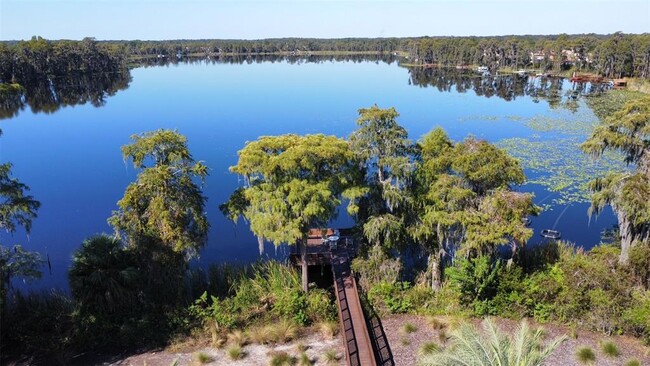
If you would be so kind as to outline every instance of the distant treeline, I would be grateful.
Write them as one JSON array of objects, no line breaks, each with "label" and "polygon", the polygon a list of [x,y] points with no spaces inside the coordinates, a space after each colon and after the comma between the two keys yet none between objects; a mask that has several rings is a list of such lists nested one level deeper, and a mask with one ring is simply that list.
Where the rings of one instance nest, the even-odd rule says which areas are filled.
[{"label": "distant treeline", "polygon": [[0,82],[24,82],[43,75],[61,75],[76,72],[111,72],[124,67],[127,61],[136,61],[144,58],[171,59],[192,56],[208,56],[282,54],[302,56],[329,54],[398,54],[409,58],[408,64],[434,64],[442,66],[477,65],[486,66],[493,70],[500,68],[533,68],[545,71],[575,70],[579,72],[592,72],[608,77],[632,76],[650,79],[650,33],[640,34],[615,33],[611,35],[573,35],[474,37],[367,38],[322,39],[302,38],[290,38],[253,40],[96,41],[90,37],[80,41],[48,41],[36,36],[29,41],[13,42],[0,42]]},{"label": "distant treeline", "polygon": [[114,44],[102,44],[91,38],[86,38],[81,41],[71,41],[67,40],[55,41],[46,40],[40,37],[33,37],[30,41],[12,42],[0,42],[0,83],[17,83],[23,85],[28,85],[59,76],[70,76],[76,74],[84,74],[104,72],[116,72],[124,70],[126,55],[124,48]]},{"label": "distant treeline", "polygon": [[616,33],[611,35],[573,35],[474,37],[369,38],[321,39],[291,38],[256,40],[184,40],[162,41],[106,41],[108,45],[121,46],[130,57],[142,57],[175,58],[191,55],[216,56],[226,54],[271,54],[284,53],[302,55],[322,53],[373,53],[377,54],[396,53],[406,56],[415,64],[437,64],[442,66],[475,65],[487,66],[492,70],[505,67],[516,69],[523,68],[533,68],[558,71],[572,69],[581,72],[593,72],[608,77],[632,76],[650,79],[650,34],[630,34]]}]

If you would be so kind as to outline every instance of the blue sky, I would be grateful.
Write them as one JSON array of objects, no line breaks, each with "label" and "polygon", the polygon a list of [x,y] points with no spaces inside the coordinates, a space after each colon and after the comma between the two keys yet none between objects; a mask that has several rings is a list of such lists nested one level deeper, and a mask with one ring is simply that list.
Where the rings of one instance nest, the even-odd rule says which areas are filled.
[{"label": "blue sky", "polygon": [[28,39],[35,34],[50,39],[79,39],[88,36],[102,40],[113,39],[199,39],[203,38],[246,39],[293,37],[339,38],[344,37],[392,37],[453,35],[457,36],[478,35],[583,33],[612,33],[618,31],[633,33],[650,32],[650,0],[624,0],[620,1],[586,0],[545,1],[531,0],[390,1],[386,0],[344,1],[202,0],[0,0],[0,40]]}]

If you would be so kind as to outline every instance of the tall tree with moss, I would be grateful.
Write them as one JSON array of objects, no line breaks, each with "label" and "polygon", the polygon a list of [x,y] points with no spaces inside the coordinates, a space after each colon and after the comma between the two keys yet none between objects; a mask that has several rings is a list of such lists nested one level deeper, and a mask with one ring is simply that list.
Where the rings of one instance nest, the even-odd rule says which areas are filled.
[{"label": "tall tree with moss", "polygon": [[123,198],[117,202],[119,209],[107,220],[114,228],[117,235],[135,255],[138,269],[145,275],[141,287],[148,298],[146,302],[156,308],[167,305],[172,305],[182,298],[182,286],[183,274],[189,259],[195,256],[206,243],[209,226],[205,211],[206,198],[203,196],[200,185],[208,174],[208,169],[206,165],[193,159],[184,136],[173,130],[158,130],[131,136],[133,142],[122,147],[123,158],[132,161],[135,167],[140,170],[136,180],[127,187]]},{"label": "tall tree with moss", "polygon": [[362,209],[359,221],[363,223],[363,231],[366,238],[374,245],[381,245],[388,248],[395,247],[407,237],[408,216],[407,212],[412,204],[412,196],[410,190],[415,166],[413,158],[414,149],[406,130],[397,123],[398,112],[393,108],[383,109],[375,105],[371,107],[359,109],[359,116],[356,123],[359,128],[350,135],[350,146],[366,175],[366,181],[369,191],[362,201]]},{"label": "tall tree with moss", "polygon": [[628,263],[630,249],[637,245],[650,243],[650,97],[643,97],[626,103],[623,107],[602,121],[595,129],[590,137],[581,146],[583,151],[597,158],[601,156],[606,150],[614,150],[623,153],[625,162],[634,166],[635,171],[620,173],[610,173],[604,177],[596,179],[589,184],[593,193],[590,213],[601,213],[605,206],[610,205],[616,214],[618,220],[621,245],[620,263]]},{"label": "tall tree with moss", "polygon": [[177,132],[169,130],[160,130],[131,136],[133,143],[123,146],[122,153],[124,158],[132,161],[135,168],[140,169],[136,182],[129,184],[123,197],[118,203],[119,208],[108,221],[115,229],[118,236],[123,237],[129,246],[138,246],[144,241],[153,239],[177,253],[183,254],[189,258],[195,256],[199,249],[206,243],[209,226],[204,208],[206,199],[202,194],[199,184],[208,174],[208,167],[201,162],[194,161],[187,146],[187,139]]},{"label": "tall tree with moss", "polygon": [[426,135],[418,144],[420,153],[414,190],[417,204],[417,218],[410,228],[412,235],[430,254],[431,285],[435,290],[441,286],[443,265],[459,249],[465,253],[492,254],[497,245],[510,244],[514,252],[532,236],[532,232],[522,220],[525,216],[538,213],[532,202],[532,195],[513,191],[511,186],[523,183],[525,176],[517,161],[487,142],[473,138],[454,144],[441,129],[437,128]]},{"label": "tall tree with moss", "polygon": [[[29,187],[11,176],[12,163],[2,163],[0,167],[0,229],[11,235],[20,227],[22,227],[29,234],[32,225],[32,221],[36,216],[40,203],[32,196],[27,194]],[[5,298],[12,279],[17,276],[28,278],[38,278],[41,274],[38,268],[42,261],[38,253],[24,250],[21,245],[15,245],[12,249],[0,244],[0,312],[4,310]]]},{"label": "tall tree with moss", "polygon": [[290,134],[279,136],[265,136],[247,144],[239,153],[238,163],[229,170],[244,177],[245,186],[235,191],[227,202],[221,205],[222,212],[235,222],[241,216],[249,222],[251,231],[261,240],[272,241],[276,246],[284,243],[301,245],[302,283],[303,290],[307,291],[308,287],[307,277],[306,248],[308,229],[312,227],[323,227],[335,216],[337,207],[342,203],[342,199],[348,199],[347,209],[350,214],[356,214],[358,210],[356,200],[365,190],[359,185],[358,168],[354,161],[354,156],[347,142],[334,136],[327,136],[321,134],[301,136]]}]

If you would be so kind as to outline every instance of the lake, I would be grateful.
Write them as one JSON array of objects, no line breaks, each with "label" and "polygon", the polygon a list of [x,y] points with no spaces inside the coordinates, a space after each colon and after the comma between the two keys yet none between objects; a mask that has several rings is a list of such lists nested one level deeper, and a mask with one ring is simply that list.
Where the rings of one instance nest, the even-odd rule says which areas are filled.
[{"label": "lake", "polygon": [[[530,243],[539,242],[541,229],[553,228],[562,232],[562,237],[588,249],[598,243],[601,232],[617,222],[609,209],[599,217],[589,219],[583,184],[593,175],[607,168],[607,164],[588,166],[577,147],[597,121],[581,97],[596,87],[588,85],[573,85],[568,81],[511,76],[483,78],[473,74],[439,70],[409,69],[392,62],[348,60],[342,61],[300,62],[280,60],[273,62],[230,63],[210,62],[181,63],[132,69],[130,83],[121,76],[118,87],[103,85],[104,92],[73,84],[78,95],[67,99],[55,98],[48,104],[28,107],[1,121],[0,161],[14,163],[13,176],[31,187],[31,194],[42,203],[29,238],[22,232],[0,236],[3,245],[19,244],[49,256],[52,266],[51,275],[45,267],[43,278],[30,286],[36,288],[67,287],[67,271],[71,256],[85,238],[96,233],[112,232],[106,221],[136,173],[131,164],[123,161],[119,147],[130,142],[130,135],[162,128],[175,129],[186,136],[195,159],[204,161],[211,169],[204,188],[211,227],[207,244],[197,262],[200,266],[218,262],[248,263],[259,259],[258,244],[245,223],[233,224],[217,208],[241,182],[239,177],[228,172],[228,167],[236,163],[238,149],[262,135],[325,133],[346,138],[356,127],[357,109],[375,104],[385,108],[394,106],[400,114],[399,121],[415,141],[435,126],[442,126],[453,140],[461,140],[470,135],[497,143],[521,158],[532,181],[519,189],[536,193],[535,202],[546,210],[531,222],[535,233]],[[267,242],[264,256],[283,258],[287,252],[286,247],[275,248]],[[353,221],[342,212],[334,225],[349,226]],[[93,94],[94,98],[83,98],[83,93]]]}]

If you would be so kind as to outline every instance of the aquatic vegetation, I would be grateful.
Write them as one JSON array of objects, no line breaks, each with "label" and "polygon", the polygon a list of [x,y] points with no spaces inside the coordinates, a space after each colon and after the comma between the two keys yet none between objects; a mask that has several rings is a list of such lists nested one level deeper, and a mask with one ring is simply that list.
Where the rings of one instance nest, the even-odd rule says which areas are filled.
[{"label": "aquatic vegetation", "polygon": [[[591,193],[588,189],[588,183],[596,177],[604,176],[608,172],[615,171],[619,172],[625,169],[620,163],[620,154],[607,152],[600,160],[595,160],[581,152],[579,148],[582,139],[575,137],[567,137],[550,140],[537,137],[538,138],[510,138],[499,141],[496,145],[505,150],[511,155],[519,159],[528,176],[527,184],[538,184],[557,194],[553,196],[547,204],[557,204],[561,205],[571,203],[590,202]],[[535,202],[540,205],[545,202]]]}]

